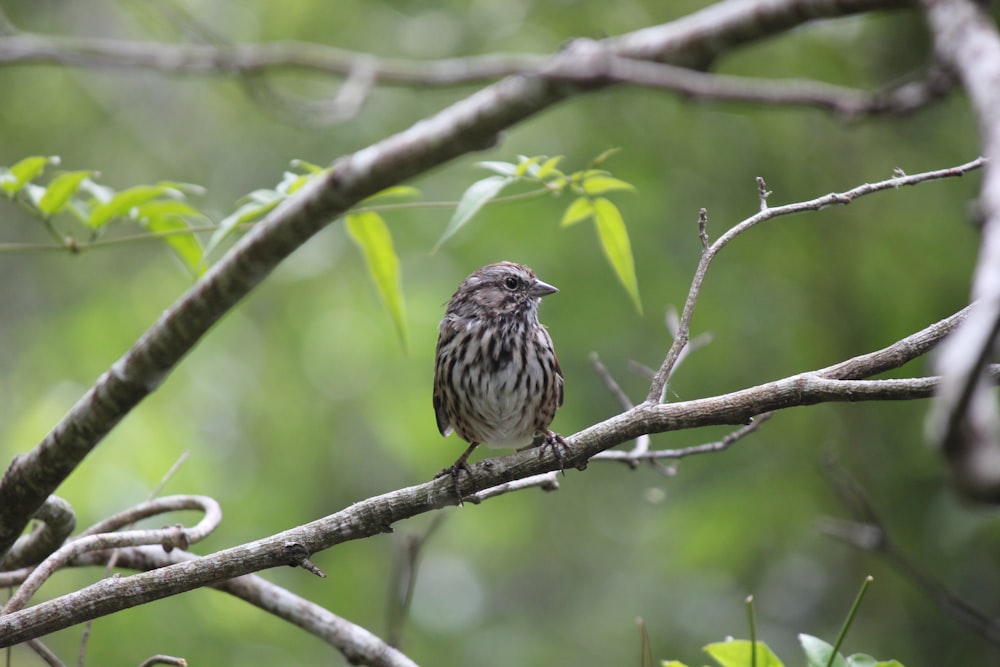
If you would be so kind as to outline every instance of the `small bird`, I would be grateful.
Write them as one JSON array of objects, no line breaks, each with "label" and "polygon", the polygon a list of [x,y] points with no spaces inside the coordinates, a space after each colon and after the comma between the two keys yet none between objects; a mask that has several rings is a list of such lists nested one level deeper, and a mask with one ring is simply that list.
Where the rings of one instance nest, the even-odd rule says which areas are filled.
[{"label": "small bird", "polygon": [[436,351],[433,403],[439,430],[444,437],[453,431],[470,445],[453,465],[441,471],[436,477],[452,475],[456,494],[461,499],[458,478],[462,470],[468,470],[467,458],[480,443],[495,448],[552,447],[561,463],[566,441],[548,428],[564,398],[562,372],[548,331],[538,321],[538,307],[542,297],[557,292],[557,288],[538,279],[530,268],[509,261],[486,265],[469,275],[452,296],[440,325]]}]

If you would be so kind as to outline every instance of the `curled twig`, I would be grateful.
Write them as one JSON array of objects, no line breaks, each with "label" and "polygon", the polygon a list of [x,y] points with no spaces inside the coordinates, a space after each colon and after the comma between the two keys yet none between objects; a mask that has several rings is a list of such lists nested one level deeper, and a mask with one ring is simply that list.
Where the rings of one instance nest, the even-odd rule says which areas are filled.
[{"label": "curled twig", "polygon": [[150,657],[141,663],[139,667],[151,667],[154,665],[170,665],[178,667],[187,667],[188,663],[184,658],[159,654]]},{"label": "curled twig", "polygon": [[[27,578],[0,612],[5,615],[19,610],[53,573],[81,554],[90,551],[144,545],[160,544],[168,551],[173,548],[186,549],[188,545],[201,541],[215,529],[221,520],[221,510],[214,499],[204,496],[171,496],[143,503],[93,526],[78,537],[66,543],[42,562]],[[173,526],[162,529],[110,532],[123,525],[128,525],[142,518],[166,512],[195,509],[203,511],[205,516],[191,529]]]},{"label": "curled twig", "polygon": [[37,563],[58,548],[73,531],[76,525],[76,519],[72,506],[65,500],[54,495],[49,497],[33,517],[41,523],[32,532],[18,539],[0,565],[0,571]]}]

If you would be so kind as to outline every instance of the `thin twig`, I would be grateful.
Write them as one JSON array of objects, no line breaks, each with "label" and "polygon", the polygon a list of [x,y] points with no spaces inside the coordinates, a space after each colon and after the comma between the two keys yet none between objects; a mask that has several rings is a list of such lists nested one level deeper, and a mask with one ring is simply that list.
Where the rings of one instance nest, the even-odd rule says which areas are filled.
[{"label": "thin twig", "polygon": [[[632,409],[634,405],[623,390],[600,360],[597,352],[591,352],[590,359],[592,365],[599,376],[603,380],[605,385],[618,402],[622,410],[625,411]],[[638,456],[649,450],[650,442],[650,438],[648,434],[641,434],[635,441],[635,446],[631,451]]]},{"label": "thin twig", "polygon": [[[939,67],[880,91],[858,90],[814,80],[770,79],[723,75],[632,57],[624,40],[577,40],[555,55],[497,54],[423,61],[386,58],[311,43],[291,41],[234,45],[213,38],[210,44],[174,44],[42,35],[20,33],[0,38],[0,63],[55,64],[72,67],[148,69],[164,73],[213,75],[241,73],[251,95],[283,112],[297,112],[302,119],[317,114],[328,122],[348,119],[357,113],[375,84],[429,87],[449,87],[486,82],[513,75],[542,75],[556,81],[586,85],[626,84],[672,91],[690,98],[784,106],[801,106],[825,109],[850,119],[864,115],[909,113],[949,93],[955,82]],[[261,87],[260,73],[292,68],[329,74],[348,80],[332,99],[309,103],[294,101],[269,86]]]},{"label": "thin twig", "polygon": [[159,654],[152,656],[141,663],[139,667],[151,667],[154,665],[170,665],[178,667],[187,667],[188,663],[184,658]]},{"label": "thin twig", "polygon": [[773,417],[773,411],[756,416],[751,423],[737,429],[717,441],[678,449],[658,450],[651,450],[643,452],[610,450],[606,450],[592,457],[592,461],[618,461],[634,466],[638,461],[677,460],[691,456],[723,451],[729,448],[734,444],[759,429],[763,423]]},{"label": "thin twig", "polygon": [[390,583],[387,588],[389,595],[387,606],[386,639],[388,645],[397,648],[401,646],[403,630],[411,608],[418,575],[420,557],[424,548],[433,535],[438,531],[447,515],[440,513],[433,518],[431,524],[422,533],[406,535],[397,540],[393,554],[393,563],[390,574]]},{"label": "thin twig", "polygon": [[[760,223],[779,217],[807,211],[817,211],[828,206],[849,204],[857,198],[878,192],[945,178],[959,177],[980,168],[986,163],[984,158],[977,159],[955,167],[910,175],[898,176],[874,183],[867,183],[840,193],[833,193],[805,201],[782,206],[766,207],[755,215],[733,226],[713,243],[704,248],[682,311],[678,336],[651,384],[647,397],[647,403],[661,402],[668,379],[687,340],[694,311],[708,267],[716,255],[737,236]],[[699,229],[704,230],[704,208],[699,220]]]},{"label": "thin twig", "polygon": [[559,490],[558,472],[547,472],[542,474],[534,475],[492,486],[481,491],[467,495],[462,499],[468,503],[477,504],[489,499],[510,493],[530,488],[537,488],[547,492]]},{"label": "thin twig", "polygon": [[[157,241],[171,237],[215,232],[221,227],[217,223],[151,232],[147,231],[134,233],[111,239],[79,240],[69,236],[54,243],[26,242],[14,242],[0,243],[0,253],[59,252],[67,252],[75,254],[88,250],[113,248],[119,246]],[[452,209],[460,202],[456,201],[439,200],[433,201],[373,204],[351,208],[351,212],[381,212],[401,210],[430,209]],[[544,187],[527,191],[497,197],[486,204],[490,206],[519,202],[551,195],[553,191]],[[238,229],[252,228],[256,220],[239,224]]]},{"label": "thin twig", "polygon": [[76,516],[70,503],[57,495],[50,495],[32,518],[40,523],[30,533],[19,538],[5,558],[0,559],[0,570],[15,568],[38,563],[58,548],[72,533],[76,526]]},{"label": "thin twig", "polygon": [[995,646],[1000,646],[1000,623],[988,613],[973,606],[949,590],[929,573],[915,562],[891,537],[882,519],[862,486],[840,466],[828,462],[825,468],[835,491],[854,516],[861,520],[853,521],[831,518],[820,520],[818,527],[822,533],[860,550],[874,553],[882,558],[905,579],[920,590],[946,614],[985,639]]},{"label": "thin twig", "polygon": [[[56,571],[77,556],[88,551],[109,549],[126,546],[160,544],[166,549],[185,548],[206,538],[218,525],[221,520],[221,510],[214,499],[204,496],[171,496],[153,501],[149,501],[98,524],[55,551],[33,570],[17,591],[0,611],[0,614],[9,614],[22,608],[39,587]],[[104,532],[108,530],[115,530],[123,523],[128,524],[145,517],[165,512],[197,509],[204,513],[202,520],[190,529],[176,526],[153,530],[136,530],[120,532]]]},{"label": "thin twig", "polygon": [[[190,452],[185,450],[162,477],[158,484],[152,489],[147,499],[152,500],[161,493],[163,489],[169,481],[180,468],[189,456]],[[94,619],[90,619],[84,625],[80,638],[77,663],[78,667],[84,667],[86,650],[93,624]],[[115,548],[110,556],[102,574],[100,578],[106,578],[115,567],[120,551]],[[127,524],[130,529],[135,524]]]},{"label": "thin twig", "polygon": [[66,667],[59,657],[43,643],[37,639],[33,639],[25,643],[28,647],[38,655],[41,660],[51,667]]}]

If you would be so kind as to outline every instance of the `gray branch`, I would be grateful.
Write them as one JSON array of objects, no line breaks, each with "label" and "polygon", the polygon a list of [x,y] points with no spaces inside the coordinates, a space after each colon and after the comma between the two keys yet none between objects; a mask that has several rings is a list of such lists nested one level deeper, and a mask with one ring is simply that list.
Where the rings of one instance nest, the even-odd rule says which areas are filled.
[{"label": "gray branch", "polygon": [[969,497],[993,503],[1000,503],[1000,417],[986,368],[996,351],[996,341],[1000,326],[1000,172],[997,168],[1000,147],[1000,39],[993,19],[984,6],[971,0],[922,0],[939,57],[958,74],[969,97],[977,122],[982,153],[990,162],[986,165],[978,204],[982,215],[982,239],[972,286],[972,297],[979,305],[961,328],[943,347],[936,361],[936,369],[944,376],[941,388],[928,417],[928,433],[933,442],[943,450],[957,488]]},{"label": "gray branch", "polygon": [[25,565],[37,563],[54,551],[71,535],[76,525],[76,518],[72,507],[66,500],[54,495],[48,497],[42,506],[32,517],[40,523],[30,533],[19,538],[0,564],[0,571],[13,569]]},{"label": "gray branch", "polygon": [[[954,82],[946,70],[936,67],[878,91],[862,91],[810,80],[779,80],[715,75],[702,70],[723,50],[738,45],[745,37],[734,31],[718,32],[713,22],[743,22],[749,3],[730,1],[671,24],[672,30],[662,26],[591,44],[588,51],[575,44],[572,57],[535,54],[494,54],[423,61],[389,58],[300,41],[230,45],[215,31],[196,25],[196,33],[211,44],[167,43],[42,35],[21,32],[8,23],[0,41],[0,63],[115,69],[142,69],[164,73],[207,75],[238,74],[244,77],[250,94],[274,110],[323,123],[339,122],[354,117],[375,84],[438,87],[483,83],[514,75],[543,75],[555,82],[575,82],[589,85],[628,84],[667,89],[692,98],[739,101],[770,105],[821,107],[847,117],[881,113],[904,113],[917,109],[950,92]],[[333,99],[306,103],[259,85],[261,74],[292,69],[310,71],[344,78],[345,84]],[[788,7],[796,6],[806,20],[894,5],[890,2],[803,3],[758,2],[762,19],[779,24],[750,27],[750,39],[786,26]],[[704,29],[721,43],[674,47],[673,53],[663,51],[663,39]]]},{"label": "gray branch", "polygon": [[[256,575],[246,575],[217,584],[213,588],[234,596],[302,629],[339,650],[351,664],[361,664],[373,667],[417,667],[413,661],[364,628],[352,623],[322,607]],[[103,565],[114,559],[118,566],[135,570],[153,570],[174,564],[196,560],[199,556],[182,550],[175,550],[168,553],[158,547],[135,547],[117,551],[113,556],[108,552],[90,552],[73,561],[75,566]]]}]

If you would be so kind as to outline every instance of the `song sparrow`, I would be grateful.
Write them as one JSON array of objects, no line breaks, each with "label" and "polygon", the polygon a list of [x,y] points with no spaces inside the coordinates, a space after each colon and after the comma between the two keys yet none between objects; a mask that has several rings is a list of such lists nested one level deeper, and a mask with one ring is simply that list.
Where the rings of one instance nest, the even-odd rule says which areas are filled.
[{"label": "song sparrow", "polygon": [[501,262],[483,267],[468,276],[451,298],[440,326],[436,352],[433,402],[439,431],[445,436],[453,431],[470,445],[454,464],[436,476],[452,475],[457,496],[461,498],[458,480],[461,470],[468,470],[467,458],[479,444],[500,448],[552,447],[561,462],[565,441],[548,428],[563,400],[563,375],[548,332],[538,319],[540,298],[558,291],[555,287],[539,280],[530,268],[509,262]]}]

